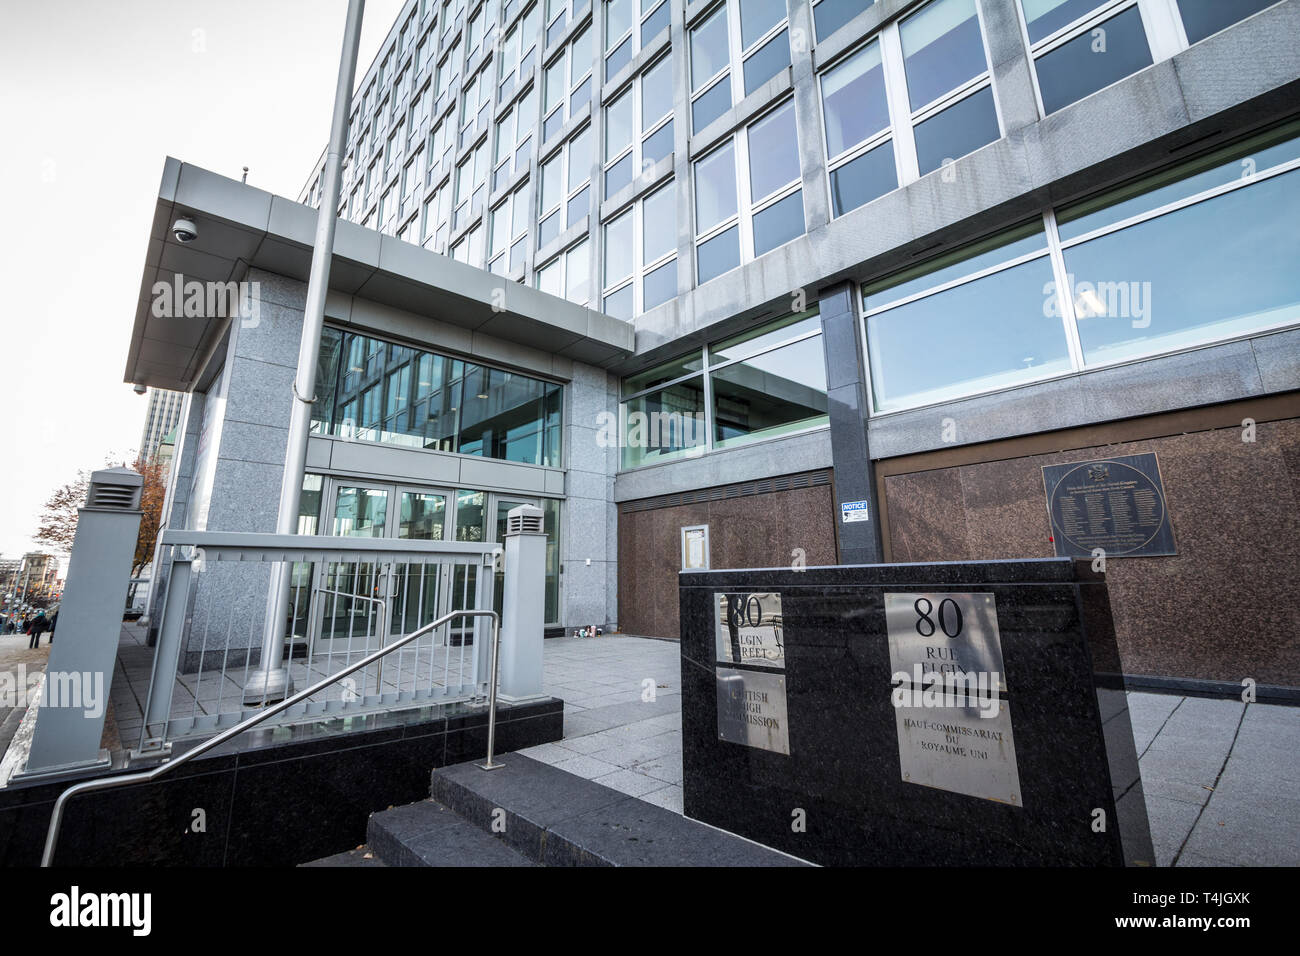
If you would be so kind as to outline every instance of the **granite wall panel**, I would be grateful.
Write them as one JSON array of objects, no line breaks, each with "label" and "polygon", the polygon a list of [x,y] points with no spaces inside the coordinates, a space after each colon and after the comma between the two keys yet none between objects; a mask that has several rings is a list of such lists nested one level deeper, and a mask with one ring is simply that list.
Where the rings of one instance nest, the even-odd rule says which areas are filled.
[{"label": "granite wall panel", "polygon": [[711,567],[715,568],[791,567],[796,549],[802,549],[807,567],[837,563],[832,486],[823,485],[643,511],[632,510],[634,502],[620,506],[618,575],[620,628],[623,633],[672,638],[679,637],[678,579],[681,562],[680,528],[695,525],[709,525]]},{"label": "granite wall panel", "polygon": [[1142,453],[1157,454],[1178,553],[1171,557],[1109,558],[1106,572],[1124,670],[1127,674],[1238,682],[1248,677],[1261,684],[1300,686],[1300,604],[1294,598],[1296,580],[1300,578],[1300,419],[1256,424],[1253,442],[1244,440],[1242,428],[1216,429],[896,475],[884,481],[894,561],[981,560],[1052,556],[1053,552],[1041,468],[1046,465]]}]

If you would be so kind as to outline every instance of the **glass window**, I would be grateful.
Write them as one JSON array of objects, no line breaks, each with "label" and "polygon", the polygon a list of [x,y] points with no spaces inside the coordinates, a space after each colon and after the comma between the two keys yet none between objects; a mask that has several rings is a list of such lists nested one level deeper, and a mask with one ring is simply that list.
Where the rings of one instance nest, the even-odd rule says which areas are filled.
[{"label": "glass window", "polygon": [[797,191],[757,211],[753,215],[754,245],[754,255],[759,256],[799,237],[805,233],[804,211],[801,191]]},{"label": "glass window", "polygon": [[828,423],[827,389],[823,343],[819,334],[776,350],[731,364],[711,374],[714,406],[714,445],[723,449],[742,440],[772,436]]},{"label": "glass window", "polygon": [[1178,6],[1181,13],[1184,27],[1189,43],[1195,43],[1277,2],[1277,0],[1178,0]]},{"label": "glass window", "polygon": [[748,147],[750,174],[750,193],[752,201],[758,201],[800,179],[800,162],[793,99],[750,126],[748,130]]},{"label": "glass window", "polygon": [[879,41],[873,41],[840,64],[825,73],[821,80],[828,153],[832,159],[886,129],[890,124]]},{"label": "glass window", "polygon": [[924,120],[914,126],[914,138],[919,173],[923,175],[941,167],[945,163],[972,152],[997,138],[998,131],[992,87],[986,86],[961,100]]},{"label": "glass window", "polygon": [[752,93],[784,68],[790,66],[790,50],[787,32],[783,31],[747,58],[743,63],[744,91],[745,95]]},{"label": "glass window", "polygon": [[703,376],[699,376],[624,402],[622,420],[626,429],[622,437],[622,461],[624,469],[679,457],[688,450],[706,447],[708,440],[705,408]]},{"label": "glass window", "polygon": [[[1104,364],[1300,321],[1300,230],[1300,170],[1276,175],[1066,248],[1063,253],[1066,269],[1075,285],[1071,292],[1085,364]],[[1231,277],[1231,281],[1216,281],[1215,277]]]},{"label": "glass window", "polygon": [[748,0],[739,6],[742,41],[746,50],[750,47],[774,27],[786,18],[786,0]]},{"label": "glass window", "polygon": [[902,22],[900,33],[911,109],[916,111],[988,70],[975,0],[935,0]]},{"label": "glass window", "polygon": [[[824,350],[817,311],[811,311],[783,318],[624,379],[620,386],[624,400],[620,416],[623,429],[623,467],[628,468],[673,458],[695,449],[720,448],[754,439],[775,437],[795,430],[825,425],[828,421]],[[712,390],[712,404],[706,403],[704,383],[707,374]]]},{"label": "glass window", "polygon": [[702,284],[740,265],[739,229],[734,226],[724,232],[699,244],[697,249],[699,281]]},{"label": "glass window", "polygon": [[[1040,224],[1007,234],[866,287],[864,294],[873,405],[877,412],[930,404],[977,392],[1001,388],[1069,370],[1071,363],[1063,321],[1051,307],[1054,275]],[[1011,263],[1028,247],[1042,255],[957,285],[925,293],[963,275],[970,276],[994,264]],[[919,296],[891,306],[905,295]]]},{"label": "glass window", "polygon": [[671,182],[643,200],[644,218],[643,226],[644,248],[643,263],[649,264],[676,250],[676,193]]},{"label": "glass window", "polygon": [[998,138],[1000,133],[977,8],[975,0],[933,0],[903,21],[899,28],[903,68],[912,115],[918,172],[923,175]]},{"label": "glass window", "polygon": [[896,188],[898,184],[893,149],[891,143],[887,143],[844,163],[830,173],[832,206],[833,215],[838,217],[875,199]]},{"label": "glass window", "polygon": [[736,176],[733,145],[729,142],[723,147],[696,162],[696,227],[702,232],[735,215],[737,211]]},{"label": "glass window", "polygon": [[692,90],[699,90],[704,83],[729,64],[727,11],[724,5],[703,23],[692,30],[690,41]]},{"label": "glass window", "polygon": [[315,416],[318,420],[316,432],[425,449],[453,452],[554,467],[561,465],[558,421],[563,386],[419,350],[394,346],[385,350],[384,341],[328,328],[322,338],[322,367]]},{"label": "glass window", "polygon": [[677,293],[677,264],[675,259],[647,273],[643,281],[643,311],[647,311],[672,299]]},{"label": "glass window", "polygon": [[815,30],[818,40],[824,40],[870,6],[874,4],[875,0],[819,0],[813,8]]},{"label": "glass window", "polygon": [[1117,15],[1085,29],[1075,37],[1036,58],[1035,63],[1044,110],[1050,114],[1153,63],[1139,8],[1133,5]]}]

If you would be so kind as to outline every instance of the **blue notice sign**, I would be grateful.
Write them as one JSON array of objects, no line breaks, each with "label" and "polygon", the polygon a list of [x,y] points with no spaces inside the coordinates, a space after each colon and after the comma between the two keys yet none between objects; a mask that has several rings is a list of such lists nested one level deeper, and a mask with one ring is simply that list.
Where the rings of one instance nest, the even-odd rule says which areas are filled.
[{"label": "blue notice sign", "polygon": [[869,501],[861,501],[841,502],[842,522],[846,523],[870,520]]}]

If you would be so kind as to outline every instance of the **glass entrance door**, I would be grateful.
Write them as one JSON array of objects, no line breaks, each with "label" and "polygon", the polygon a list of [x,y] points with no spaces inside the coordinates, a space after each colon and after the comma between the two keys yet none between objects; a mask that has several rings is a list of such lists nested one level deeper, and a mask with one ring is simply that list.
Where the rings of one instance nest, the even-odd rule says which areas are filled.
[{"label": "glass entrance door", "polygon": [[[333,644],[344,641],[347,649],[366,650],[379,625],[382,581],[378,569],[373,562],[330,562],[319,568],[314,588],[318,601],[318,639]],[[387,487],[356,484],[340,484],[333,489],[327,534],[344,537],[384,537],[389,526],[390,491]]]}]

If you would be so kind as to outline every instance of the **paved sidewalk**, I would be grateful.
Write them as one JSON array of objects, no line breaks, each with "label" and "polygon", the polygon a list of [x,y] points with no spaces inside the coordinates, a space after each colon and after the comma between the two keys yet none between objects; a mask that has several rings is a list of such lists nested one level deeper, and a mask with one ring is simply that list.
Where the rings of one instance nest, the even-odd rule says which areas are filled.
[{"label": "paved sidewalk", "polygon": [[[1133,692],[1129,699],[1157,862],[1162,866],[1300,865],[1300,753],[1294,744],[1300,737],[1300,708]],[[544,691],[566,701],[564,740],[525,750],[524,754],[657,805],[682,813],[679,655],[677,643],[613,634],[595,639],[557,638],[545,642]]]}]

